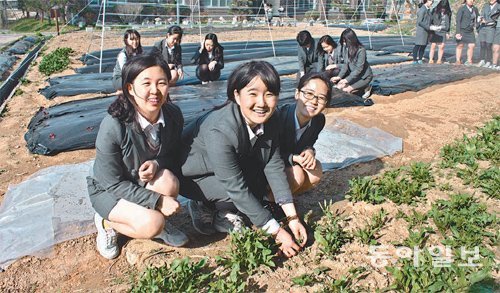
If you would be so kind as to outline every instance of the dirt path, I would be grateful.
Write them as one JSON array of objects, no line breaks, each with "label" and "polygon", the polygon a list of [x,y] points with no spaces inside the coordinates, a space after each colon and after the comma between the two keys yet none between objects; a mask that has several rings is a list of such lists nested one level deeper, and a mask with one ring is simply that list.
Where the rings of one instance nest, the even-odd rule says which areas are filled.
[{"label": "dirt path", "polygon": [[[375,106],[360,108],[328,109],[328,117],[341,117],[368,127],[377,127],[404,139],[404,152],[393,157],[354,166],[327,174],[319,187],[300,199],[301,212],[318,206],[316,202],[331,198],[340,200],[347,187],[348,180],[356,176],[376,174],[389,166],[398,166],[414,160],[430,161],[438,157],[439,148],[465,133],[469,133],[495,115],[499,115],[500,95],[498,88],[500,74],[496,73],[449,84],[434,86],[417,93],[406,93],[388,97],[374,96]],[[150,241],[133,241],[128,243],[117,261],[107,261],[100,257],[95,249],[94,234],[56,245],[52,258],[44,259],[26,257],[12,264],[7,271],[0,273],[0,292],[51,291],[125,291],[128,287],[128,280],[135,275],[135,269],[127,264],[125,257],[157,248],[171,249]],[[60,164],[82,162],[94,156],[94,150],[86,150],[63,153],[52,157],[33,155],[27,151],[23,137],[30,119],[39,107],[51,105],[75,98],[59,98],[54,101],[47,101],[36,91],[44,84],[44,79],[35,68],[27,74],[32,83],[21,87],[24,93],[13,98],[7,106],[7,111],[0,119],[0,195],[5,192],[8,185],[20,182],[39,169]],[[193,241],[188,248],[175,249],[171,252],[150,259],[157,261],[188,255],[194,258],[218,255],[227,248],[228,238],[221,235],[208,239],[201,239],[190,227],[189,218],[182,213],[177,219],[187,231]],[[290,291],[290,278],[310,269],[313,265],[311,261],[300,256],[284,263],[284,267],[272,274],[272,283],[257,279],[269,292]],[[350,257],[333,265],[341,272],[351,266],[366,262],[366,251],[352,244],[348,249]],[[336,204],[358,214],[371,214],[365,206],[362,211],[348,203],[340,202]],[[377,287],[387,285],[382,275],[369,280]],[[282,38],[293,38],[296,33],[296,29],[282,33]],[[49,49],[62,45],[56,40],[50,44]],[[81,53],[84,44],[74,44]],[[313,36],[319,36],[325,31],[316,31]],[[231,33],[234,39],[238,39],[237,33]]]}]

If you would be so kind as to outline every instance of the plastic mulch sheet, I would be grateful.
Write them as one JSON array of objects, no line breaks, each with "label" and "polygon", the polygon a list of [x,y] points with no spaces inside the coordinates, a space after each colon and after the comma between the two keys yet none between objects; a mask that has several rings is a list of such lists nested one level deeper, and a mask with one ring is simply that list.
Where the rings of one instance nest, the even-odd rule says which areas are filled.
[{"label": "plastic mulch sheet", "polygon": [[16,54],[20,55],[22,54],[26,54],[32,46],[36,43],[37,39],[38,38],[32,37],[26,37],[22,40],[18,41],[6,51],[12,54]]},{"label": "plastic mulch sheet", "polygon": [[85,177],[89,174],[90,162],[80,164],[57,166],[47,168],[37,172],[24,182],[14,186],[9,186],[0,207],[0,268],[4,269],[15,260],[27,255],[50,256],[52,245],[68,240],[87,235],[95,231],[92,219],[94,213],[87,195]]},{"label": "plastic mulch sheet", "polygon": [[[92,219],[94,213],[88,198],[85,177],[89,174],[92,162],[50,167],[37,172],[28,179],[20,184],[9,187],[0,208],[0,263],[0,267],[4,269],[15,260],[25,255],[50,256],[52,245],[71,239],[77,238],[95,232]],[[326,126],[315,145],[317,152],[317,157],[322,161],[324,169],[341,168],[354,163],[368,161],[382,156],[391,155],[401,150],[402,140],[375,128],[368,129],[347,121],[338,119]]]},{"label": "plastic mulch sheet", "polygon": [[17,57],[15,56],[4,54],[0,54],[0,78],[9,70],[10,70],[15,63],[17,59]]},{"label": "plastic mulch sheet", "polygon": [[[73,101],[47,108],[41,108],[31,120],[28,126],[28,131],[25,135],[28,149],[33,153],[47,155],[52,155],[64,151],[87,148],[93,148],[100,124],[106,113],[109,106],[116,97],[111,96],[84,100]],[[227,84],[224,80],[203,85],[189,85],[171,88],[170,97],[182,110],[186,124],[195,117],[226,101],[226,90]],[[346,107],[371,105],[369,100],[365,100],[357,96],[334,90],[330,107]],[[282,89],[279,104],[293,103],[296,79],[284,78],[282,82]]]}]

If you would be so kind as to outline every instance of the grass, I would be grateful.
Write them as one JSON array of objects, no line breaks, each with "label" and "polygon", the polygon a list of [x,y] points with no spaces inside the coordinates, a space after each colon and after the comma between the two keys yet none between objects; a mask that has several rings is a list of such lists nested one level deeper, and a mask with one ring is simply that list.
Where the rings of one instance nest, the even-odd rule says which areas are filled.
[{"label": "grass", "polygon": [[323,221],[315,226],[314,236],[322,255],[332,258],[340,252],[341,247],[352,240],[352,237],[344,230],[340,224],[344,219],[341,215],[333,212],[332,209],[332,202],[328,203],[324,202],[323,204],[320,204],[324,217]]},{"label": "grass", "polygon": [[[32,18],[22,18],[8,23],[8,27],[11,31],[15,32],[24,33],[31,33],[49,31],[56,31],[56,27],[55,20],[51,21],[51,25],[47,20],[42,21]],[[59,23],[59,25],[62,32],[67,31],[71,31],[79,29],[74,26],[67,26],[62,29],[64,24]]]}]

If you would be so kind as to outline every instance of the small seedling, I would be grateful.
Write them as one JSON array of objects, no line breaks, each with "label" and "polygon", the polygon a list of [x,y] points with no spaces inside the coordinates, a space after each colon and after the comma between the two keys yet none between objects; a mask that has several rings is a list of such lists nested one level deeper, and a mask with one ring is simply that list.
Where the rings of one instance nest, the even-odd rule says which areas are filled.
[{"label": "small seedling", "polygon": [[366,224],[365,228],[360,228],[354,231],[354,236],[359,239],[361,243],[369,245],[378,245],[378,240],[377,242],[378,237],[376,234],[380,231],[384,224],[388,221],[387,216],[387,212],[382,209],[371,218],[371,222]]},{"label": "small seedling", "polygon": [[314,235],[316,241],[322,254],[326,256],[331,258],[337,254],[338,254],[342,246],[347,243],[351,241],[351,236],[341,227],[340,222],[345,219],[338,213],[334,213],[332,210],[332,203],[331,201],[328,203],[324,202],[322,205],[320,202],[320,206],[324,215],[322,223],[315,226],[315,230]]}]

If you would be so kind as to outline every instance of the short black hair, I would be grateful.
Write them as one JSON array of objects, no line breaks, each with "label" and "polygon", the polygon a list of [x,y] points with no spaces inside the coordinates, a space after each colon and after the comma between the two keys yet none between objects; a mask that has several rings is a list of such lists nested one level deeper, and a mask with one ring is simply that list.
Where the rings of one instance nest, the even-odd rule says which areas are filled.
[{"label": "short black hair", "polygon": [[270,92],[277,96],[279,95],[281,87],[279,74],[273,66],[269,63],[265,61],[251,61],[240,66],[235,69],[230,75],[228,79],[227,86],[227,92],[228,100],[235,102],[235,97],[234,93],[235,89],[238,92],[245,87],[256,77],[260,77]]}]

